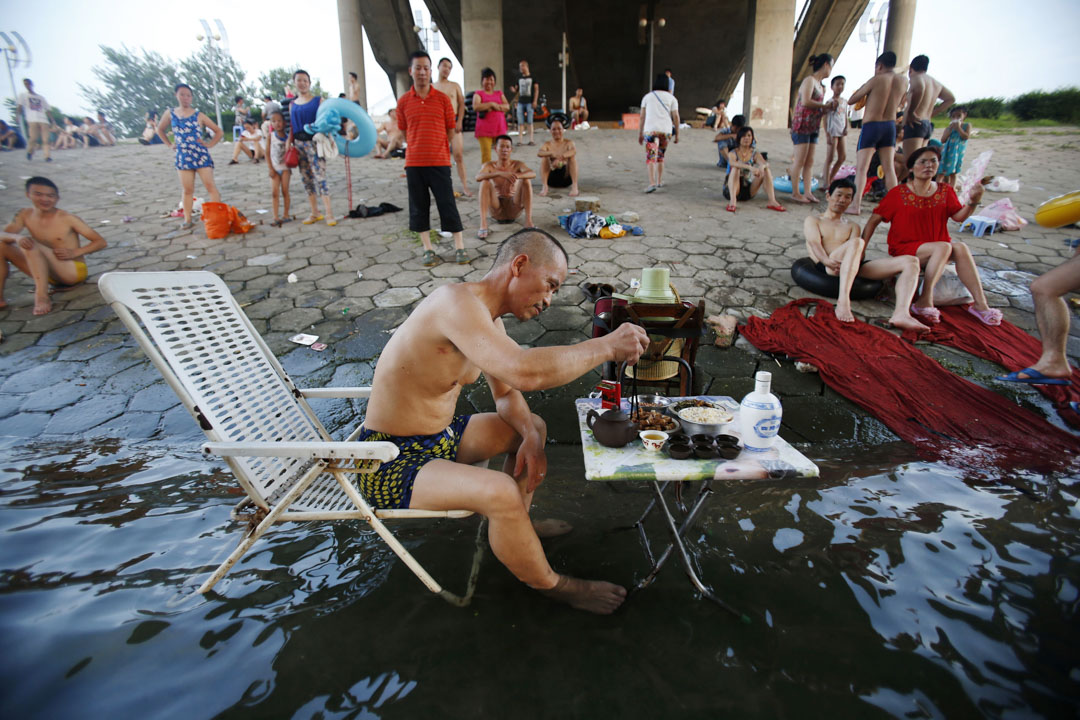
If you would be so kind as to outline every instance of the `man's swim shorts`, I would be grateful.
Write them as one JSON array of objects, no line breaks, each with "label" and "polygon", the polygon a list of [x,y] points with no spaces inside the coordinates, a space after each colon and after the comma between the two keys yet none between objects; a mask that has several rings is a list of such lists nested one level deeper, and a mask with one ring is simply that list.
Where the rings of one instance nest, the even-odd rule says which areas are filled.
[{"label": "man's swim shorts", "polygon": [[356,474],[361,495],[376,509],[388,509],[409,508],[414,481],[421,468],[430,461],[436,459],[456,460],[462,437],[471,415],[457,415],[443,432],[431,435],[397,436],[363,429],[357,438],[358,442],[385,441],[392,442],[401,452],[395,460],[381,464],[373,474]]},{"label": "man's swim shorts", "polygon": [[905,124],[903,128],[905,140],[910,139],[929,139],[933,133],[933,125],[929,119],[925,119],[916,122],[915,124]]},{"label": "man's swim shorts", "polygon": [[890,120],[881,121],[864,122],[861,130],[857,147],[858,150],[869,148],[878,149],[884,147],[894,147],[896,143],[896,124]]}]

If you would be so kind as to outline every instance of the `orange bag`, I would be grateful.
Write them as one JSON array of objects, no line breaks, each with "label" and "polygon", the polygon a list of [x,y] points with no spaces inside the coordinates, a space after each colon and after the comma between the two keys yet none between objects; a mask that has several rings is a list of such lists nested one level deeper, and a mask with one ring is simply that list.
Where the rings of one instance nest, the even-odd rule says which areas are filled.
[{"label": "orange bag", "polygon": [[255,226],[246,219],[246,216],[235,208],[230,206],[231,224],[231,231],[238,234],[245,234],[255,227]]},{"label": "orange bag", "polygon": [[233,223],[232,218],[233,209],[225,203],[215,202],[204,202],[202,206],[201,215],[205,230],[208,239],[222,239],[228,236]]}]

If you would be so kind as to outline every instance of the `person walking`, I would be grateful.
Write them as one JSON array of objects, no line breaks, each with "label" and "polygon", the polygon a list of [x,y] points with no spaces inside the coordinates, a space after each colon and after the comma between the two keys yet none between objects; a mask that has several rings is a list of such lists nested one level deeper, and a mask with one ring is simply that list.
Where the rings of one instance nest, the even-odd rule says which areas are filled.
[{"label": "person walking", "polygon": [[[303,69],[296,71],[293,76],[293,83],[299,95],[289,104],[290,122],[290,134],[285,148],[296,147],[299,157],[298,167],[308,198],[311,212],[307,219],[301,221],[307,226],[325,218],[327,226],[335,226],[337,222],[331,209],[331,200],[327,182],[325,160],[319,158],[316,149],[312,134],[305,132],[304,125],[315,122],[322,97],[311,94],[311,84],[310,75]],[[317,196],[322,198],[325,214],[318,214]]]},{"label": "person walking", "polygon": [[640,104],[639,145],[644,144],[646,152],[646,164],[649,183],[644,192],[651,193],[664,186],[662,177],[665,154],[669,139],[677,144],[679,139],[679,127],[680,123],[677,100],[668,90],[670,77],[665,73],[655,77],[652,91],[643,97]]},{"label": "person walking", "polygon": [[[213,172],[214,164],[209,150],[223,139],[224,131],[205,115],[193,107],[193,92],[190,86],[180,82],[174,89],[178,105],[164,115],[158,127],[158,135],[171,149],[175,149],[175,164],[181,183],[183,196],[182,200],[184,221],[181,228],[186,229],[193,227],[192,208],[194,193],[194,181],[197,174],[206,189],[211,202],[221,202],[220,194],[215,184]],[[208,144],[201,139],[204,127],[212,132],[213,137]],[[175,142],[170,143],[166,133],[171,125]]]},{"label": "person walking", "polygon": [[34,91],[33,83],[28,77],[23,80],[26,91],[18,95],[16,102],[17,113],[27,123],[27,159],[32,160],[35,144],[41,145],[47,162],[51,162],[49,135],[51,123],[48,114],[50,107],[44,97]]}]

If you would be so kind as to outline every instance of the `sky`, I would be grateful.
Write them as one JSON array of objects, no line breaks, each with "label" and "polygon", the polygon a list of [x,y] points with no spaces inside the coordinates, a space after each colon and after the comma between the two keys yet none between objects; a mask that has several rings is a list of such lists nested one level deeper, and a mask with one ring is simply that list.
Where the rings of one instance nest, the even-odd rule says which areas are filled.
[{"label": "sky", "polygon": [[[293,3],[280,0],[191,0],[177,4],[150,3],[143,0],[111,0],[107,4],[56,0],[45,14],[33,3],[1,0],[0,31],[18,31],[30,46],[33,64],[11,70],[21,92],[21,77],[32,77],[38,90],[54,105],[71,114],[91,112],[79,91],[79,84],[98,86],[92,68],[105,62],[98,45],[152,50],[177,62],[195,52],[201,30],[199,18],[221,19],[228,33],[230,50],[253,84],[260,73],[273,67],[301,65],[333,95],[343,90],[336,0],[305,0],[302,16],[309,20],[302,26]],[[911,53],[930,56],[929,72],[952,89],[960,101],[989,96],[1011,97],[1035,89],[1051,90],[1080,83],[1080,0],[918,0]],[[838,59],[833,72],[848,77],[848,94],[871,75],[877,51],[872,37],[862,43],[856,30]],[[368,104],[374,115],[392,105],[391,86],[365,43]],[[1,77],[0,94],[11,97],[12,89],[8,77]],[[741,110],[741,82],[728,107]],[[457,61],[451,78],[462,84],[461,64]],[[874,0],[869,9],[874,16],[884,0]],[[444,42],[438,54],[452,55]],[[795,0],[799,9],[806,0]]]}]

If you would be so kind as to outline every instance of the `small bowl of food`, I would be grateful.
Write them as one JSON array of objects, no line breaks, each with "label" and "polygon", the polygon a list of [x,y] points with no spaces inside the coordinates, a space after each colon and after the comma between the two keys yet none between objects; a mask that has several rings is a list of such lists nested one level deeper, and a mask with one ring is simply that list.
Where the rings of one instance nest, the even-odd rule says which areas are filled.
[{"label": "small bowl of food", "polygon": [[662,410],[668,407],[671,403],[671,399],[665,396],[650,394],[640,394],[636,396],[636,401],[639,407],[649,410]]},{"label": "small bowl of food", "polygon": [[663,408],[649,409],[640,406],[631,414],[631,420],[638,424],[639,431],[645,431],[650,430],[664,432],[670,435],[679,431],[681,427],[679,420],[663,412]]},{"label": "small bowl of food", "polygon": [[734,417],[732,413],[725,408],[714,404],[685,406],[674,412],[685,432],[691,435],[706,435],[712,437],[722,433],[725,427],[733,421]]}]

